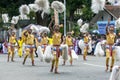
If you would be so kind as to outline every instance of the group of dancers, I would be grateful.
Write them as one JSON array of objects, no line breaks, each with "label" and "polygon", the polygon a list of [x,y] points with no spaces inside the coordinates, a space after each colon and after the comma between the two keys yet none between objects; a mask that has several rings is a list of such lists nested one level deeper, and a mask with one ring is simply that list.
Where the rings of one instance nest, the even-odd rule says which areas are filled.
[{"label": "group of dancers", "polygon": [[[50,54],[53,56],[50,59],[51,63],[52,61],[50,72],[54,72],[56,74],[60,73],[58,71],[59,60],[60,56],[63,56],[63,65],[65,65],[69,55],[69,59],[70,65],[73,65],[73,52],[74,54],[73,45],[73,38],[72,36],[74,32],[69,32],[65,35],[67,36],[62,36],[62,32],[61,34],[59,25],[54,25],[54,28],[50,35],[53,37],[49,38],[52,40],[49,40],[47,33],[48,32],[44,32],[40,33],[36,36],[35,32],[34,34],[31,28],[26,29],[22,31],[22,33],[21,38],[20,36],[18,41],[15,33],[14,30],[12,31],[10,36],[9,36],[8,53],[8,57],[7,61],[9,62],[10,56],[11,54],[11,61],[14,62],[15,48],[18,48],[18,54],[21,58],[23,55],[23,50],[25,54],[24,57],[22,64],[24,65],[28,56],[30,56],[32,64],[33,67],[34,65],[34,55],[37,51],[37,54],[46,55],[46,54]],[[106,63],[106,67],[105,71],[106,71],[110,70],[108,71],[112,72],[110,78],[110,80],[114,80],[112,79],[115,78],[116,75],[120,74],[120,66],[114,66],[117,51],[116,50],[116,43],[117,37],[115,33],[114,32],[114,26],[109,24],[109,20],[106,29],[106,39],[104,43],[103,43],[105,46]],[[87,54],[89,51],[90,47],[89,43],[91,40],[91,38],[88,32],[84,33],[83,34],[83,39],[82,39],[84,44],[83,53],[83,59],[84,61],[88,60],[86,58]],[[48,49],[51,49],[51,51],[47,53],[46,52],[48,46],[52,46]],[[24,51],[23,48],[23,43],[24,45]],[[109,66],[109,62],[111,62],[110,64]],[[41,52],[42,51],[42,53],[38,53]],[[78,44],[81,45],[83,44]],[[41,55],[36,55],[39,56]],[[102,46],[101,44],[100,46]],[[39,51],[40,49],[41,51]],[[102,54],[101,52],[100,54]]]},{"label": "group of dancers", "polygon": [[[65,54],[67,55],[66,58],[69,54],[70,58],[70,62],[71,66],[73,62],[72,56],[72,52],[71,51],[73,48],[73,43],[72,32],[68,32],[66,37],[63,37],[59,30],[61,28],[57,25],[54,26],[54,32],[53,30],[51,39],[52,40],[51,44],[49,44],[50,42],[48,41],[50,41],[47,35],[47,32],[39,33],[37,37],[36,36],[30,28],[23,30],[21,37],[20,37],[18,41],[15,33],[14,30],[12,31],[10,36],[9,37],[8,52],[8,60],[7,60],[9,63],[10,56],[11,54],[11,61],[14,62],[15,47],[16,48],[18,48],[18,54],[21,58],[23,54],[23,51],[24,51],[25,55],[24,56],[23,65],[24,65],[26,60],[29,55],[30,55],[31,60],[32,62],[32,66],[36,65],[34,63],[34,55],[37,51],[37,53],[37,54],[45,54],[46,48],[47,46],[51,45],[52,46],[51,48],[51,52],[50,52],[47,54],[51,53],[53,56],[52,60],[51,61],[52,63],[50,72],[51,71],[52,73],[54,68],[55,68],[55,71],[53,72],[57,73],[58,73],[58,68],[59,58],[60,56]],[[64,53],[66,52],[62,51],[61,43],[63,45],[68,45],[66,46],[68,51],[67,52],[69,53]],[[65,65],[66,60],[64,60],[63,65]],[[23,49],[23,45],[24,43],[24,48],[25,46],[24,50]],[[39,50],[43,51],[40,53],[38,53],[39,52],[40,52]],[[40,49],[37,48],[40,47]]]}]

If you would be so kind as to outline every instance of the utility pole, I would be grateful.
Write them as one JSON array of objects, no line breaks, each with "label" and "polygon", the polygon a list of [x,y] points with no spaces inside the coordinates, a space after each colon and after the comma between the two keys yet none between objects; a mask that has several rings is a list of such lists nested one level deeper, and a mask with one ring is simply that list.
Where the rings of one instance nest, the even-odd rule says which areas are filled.
[{"label": "utility pole", "polygon": [[64,36],[66,36],[66,0],[64,0],[65,9],[64,14]]}]

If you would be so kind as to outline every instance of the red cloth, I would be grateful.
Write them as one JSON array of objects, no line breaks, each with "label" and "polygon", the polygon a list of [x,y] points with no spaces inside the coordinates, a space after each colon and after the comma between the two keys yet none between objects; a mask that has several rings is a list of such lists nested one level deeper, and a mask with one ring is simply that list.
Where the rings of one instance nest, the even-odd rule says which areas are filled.
[{"label": "red cloth", "polygon": [[71,48],[69,46],[68,50],[70,57],[71,55]]},{"label": "red cloth", "polygon": [[112,56],[112,46],[109,46],[110,54],[111,58]]}]

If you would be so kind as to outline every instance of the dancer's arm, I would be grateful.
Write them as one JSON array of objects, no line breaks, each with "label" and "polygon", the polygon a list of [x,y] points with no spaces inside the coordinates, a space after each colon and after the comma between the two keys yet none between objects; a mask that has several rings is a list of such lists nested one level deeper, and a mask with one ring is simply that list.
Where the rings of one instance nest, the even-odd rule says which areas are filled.
[{"label": "dancer's arm", "polygon": [[108,19],[108,24],[106,26],[106,34],[109,34],[109,28],[108,27],[110,23],[110,19]]}]

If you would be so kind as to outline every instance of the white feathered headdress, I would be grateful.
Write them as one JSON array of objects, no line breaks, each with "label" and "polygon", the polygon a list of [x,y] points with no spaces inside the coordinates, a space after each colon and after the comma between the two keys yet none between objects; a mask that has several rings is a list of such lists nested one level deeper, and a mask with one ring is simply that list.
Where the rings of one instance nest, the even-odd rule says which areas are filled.
[{"label": "white feathered headdress", "polygon": [[115,24],[116,28],[120,28],[120,18],[118,18],[115,22]]},{"label": "white feathered headdress", "polygon": [[40,10],[45,10],[43,9],[48,10],[49,8],[49,1],[47,0],[35,0],[35,4],[37,4],[38,5]]},{"label": "white feathered headdress", "polygon": [[31,28],[33,33],[34,32],[38,33],[39,31],[39,27],[38,29],[37,25],[31,24],[30,26],[30,30]]},{"label": "white feathered headdress", "polygon": [[51,9],[52,8],[59,12],[60,13],[64,12],[65,10],[65,5],[61,2],[57,1],[53,1],[51,5]]},{"label": "white feathered headdress", "polygon": [[99,11],[103,10],[105,5],[106,0],[92,0],[92,7],[91,5],[92,12],[97,13],[99,13]]},{"label": "white feathered headdress", "polygon": [[8,14],[2,14],[2,19],[4,23],[10,22],[9,21],[9,19]]},{"label": "white feathered headdress", "polygon": [[30,11],[29,7],[25,4],[26,5],[21,5],[19,9],[20,14],[22,15],[26,15],[30,13]]},{"label": "white feathered headdress", "polygon": [[81,26],[80,31],[80,32],[85,33],[86,33],[89,27],[89,25],[90,24],[86,23],[85,24]]},{"label": "white feathered headdress", "polygon": [[41,33],[46,32],[44,33],[49,33],[50,31],[51,30],[47,27],[40,27],[39,32]]},{"label": "white feathered headdress", "polygon": [[49,13],[49,7],[50,9],[49,5],[49,1],[47,0],[35,0],[35,5],[36,3],[39,8],[39,10],[43,10],[45,13]]},{"label": "white feathered headdress", "polygon": [[11,22],[13,24],[17,24],[19,19],[19,16],[13,16]]},{"label": "white feathered headdress", "polygon": [[82,18],[81,20],[80,18],[77,22],[78,25],[81,26],[83,22]]},{"label": "white feathered headdress", "polygon": [[44,15],[44,13],[45,13],[49,14],[50,12],[49,1],[47,0],[35,0],[35,2],[34,2],[38,7],[39,9],[38,10],[43,11],[41,14],[42,19]]},{"label": "white feathered headdress", "polygon": [[31,11],[37,12],[39,10],[39,6],[36,4],[30,4],[28,5]]}]

